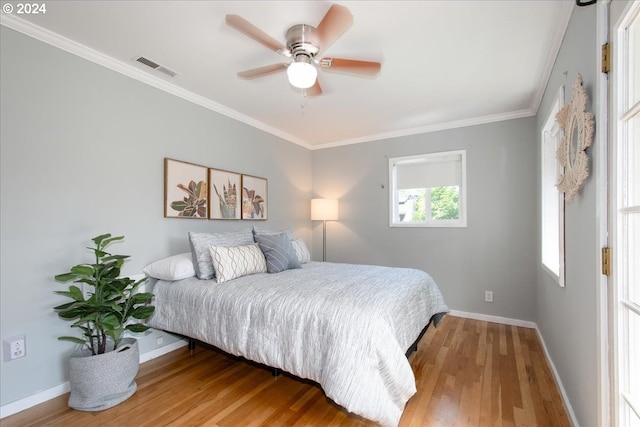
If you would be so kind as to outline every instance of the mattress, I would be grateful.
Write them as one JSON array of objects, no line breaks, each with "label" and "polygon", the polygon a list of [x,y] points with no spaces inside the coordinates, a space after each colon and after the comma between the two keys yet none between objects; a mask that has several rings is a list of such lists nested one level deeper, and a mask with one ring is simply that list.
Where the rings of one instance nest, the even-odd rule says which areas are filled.
[{"label": "mattress", "polygon": [[158,281],[153,288],[155,312],[149,322],[152,327],[185,335],[210,344],[231,354],[249,359],[319,383],[328,397],[349,411],[386,426],[397,426],[408,399],[416,392],[414,375],[405,353],[430,321],[437,323],[448,310],[441,293],[433,279],[427,273],[415,269],[333,263],[304,263],[301,269],[288,270],[275,274],[254,274],[219,284],[212,280],[199,280],[195,277],[178,281]]}]

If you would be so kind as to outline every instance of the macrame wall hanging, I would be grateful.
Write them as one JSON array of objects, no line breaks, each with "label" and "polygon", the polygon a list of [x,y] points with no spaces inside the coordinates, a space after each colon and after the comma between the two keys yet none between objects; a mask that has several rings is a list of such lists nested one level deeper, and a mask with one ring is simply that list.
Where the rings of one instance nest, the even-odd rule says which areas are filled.
[{"label": "macrame wall hanging", "polygon": [[556,155],[558,162],[564,169],[556,185],[559,191],[565,193],[565,197],[568,204],[572,201],[589,174],[589,160],[585,151],[592,143],[594,128],[594,115],[586,111],[588,98],[583,86],[581,75],[578,74],[574,83],[571,101],[558,112],[556,119],[563,131],[563,135],[559,144]]}]

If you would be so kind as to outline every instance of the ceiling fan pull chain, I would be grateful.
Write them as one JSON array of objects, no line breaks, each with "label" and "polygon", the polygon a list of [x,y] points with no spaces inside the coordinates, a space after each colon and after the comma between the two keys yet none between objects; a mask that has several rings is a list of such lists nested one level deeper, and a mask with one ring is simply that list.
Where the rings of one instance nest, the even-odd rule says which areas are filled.
[{"label": "ceiling fan pull chain", "polygon": [[301,101],[300,105],[301,111],[301,117],[304,117],[305,113],[305,109],[307,105],[307,101],[306,90],[302,90],[301,93]]}]

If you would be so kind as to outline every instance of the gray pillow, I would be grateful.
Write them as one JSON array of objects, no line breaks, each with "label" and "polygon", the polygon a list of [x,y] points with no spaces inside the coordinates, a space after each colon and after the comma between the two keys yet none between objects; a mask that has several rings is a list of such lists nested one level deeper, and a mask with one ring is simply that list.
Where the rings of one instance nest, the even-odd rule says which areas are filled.
[{"label": "gray pillow", "polygon": [[276,273],[290,269],[301,268],[296,252],[292,244],[288,233],[284,232],[282,233],[266,235],[258,234],[254,235],[255,239],[266,258],[268,273]]},{"label": "gray pillow", "polygon": [[286,233],[290,240],[293,240],[293,233],[291,229],[287,229],[278,231],[254,226],[253,228],[253,232],[254,236],[259,235],[271,235],[283,233]]},{"label": "gray pillow", "polygon": [[236,246],[249,245],[254,243],[253,239],[252,228],[232,232],[220,233],[197,233],[189,232],[189,239],[191,247],[194,267],[196,274],[199,279],[210,279],[215,277],[215,272],[209,250],[209,246]]}]

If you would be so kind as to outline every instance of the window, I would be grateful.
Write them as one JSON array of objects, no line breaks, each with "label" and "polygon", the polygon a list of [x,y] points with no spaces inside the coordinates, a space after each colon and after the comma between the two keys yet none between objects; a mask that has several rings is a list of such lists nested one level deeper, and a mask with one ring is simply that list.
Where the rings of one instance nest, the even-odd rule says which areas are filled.
[{"label": "window", "polygon": [[557,281],[560,286],[564,287],[564,229],[563,225],[564,209],[564,201],[563,194],[559,192],[556,186],[561,170],[556,158],[557,147],[560,139],[560,128],[555,119],[557,114],[562,108],[564,104],[564,87],[560,87],[556,97],[541,133],[541,231],[541,258],[544,269]]},{"label": "window", "polygon": [[403,157],[389,158],[390,189],[390,227],[466,227],[466,150],[462,150]]}]

